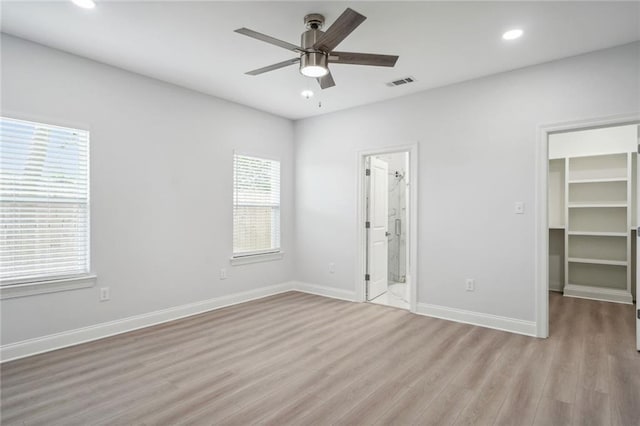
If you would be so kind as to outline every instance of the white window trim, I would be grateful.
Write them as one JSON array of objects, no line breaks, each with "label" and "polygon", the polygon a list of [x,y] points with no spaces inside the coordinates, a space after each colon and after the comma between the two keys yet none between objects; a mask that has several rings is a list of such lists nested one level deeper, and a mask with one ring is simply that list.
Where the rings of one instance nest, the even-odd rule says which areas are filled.
[{"label": "white window trim", "polygon": [[230,257],[230,264],[234,266],[241,265],[280,260],[283,258],[285,253],[282,251],[278,251],[276,252],[262,253],[258,254],[242,255],[238,255]]},{"label": "white window trim", "polygon": [[84,274],[82,275],[64,277],[35,282],[19,283],[0,286],[0,300],[50,293],[93,287],[97,280],[97,275],[93,274]]}]

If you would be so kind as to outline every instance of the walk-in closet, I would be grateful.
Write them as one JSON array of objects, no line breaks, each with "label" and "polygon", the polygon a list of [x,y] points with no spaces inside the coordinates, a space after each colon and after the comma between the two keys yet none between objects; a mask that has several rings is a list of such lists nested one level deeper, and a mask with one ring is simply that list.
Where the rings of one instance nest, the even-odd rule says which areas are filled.
[{"label": "walk-in closet", "polygon": [[579,297],[619,303],[631,303],[635,298],[636,235],[637,219],[637,165],[638,125],[629,125],[552,134],[549,138],[549,209],[548,213],[549,233],[549,290],[561,292],[566,296]]}]

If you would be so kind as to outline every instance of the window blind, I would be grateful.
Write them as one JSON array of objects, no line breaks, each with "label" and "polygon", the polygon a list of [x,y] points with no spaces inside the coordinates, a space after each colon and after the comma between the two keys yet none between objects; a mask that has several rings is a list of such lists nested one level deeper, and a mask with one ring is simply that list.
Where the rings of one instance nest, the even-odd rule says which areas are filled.
[{"label": "window blind", "polygon": [[89,133],[85,131],[0,117],[0,281],[3,285],[22,282],[35,282],[50,279],[89,273]]},{"label": "window blind", "polygon": [[280,162],[273,160],[236,154],[234,154],[234,165],[233,254],[236,257],[265,253],[276,252],[280,250]]}]

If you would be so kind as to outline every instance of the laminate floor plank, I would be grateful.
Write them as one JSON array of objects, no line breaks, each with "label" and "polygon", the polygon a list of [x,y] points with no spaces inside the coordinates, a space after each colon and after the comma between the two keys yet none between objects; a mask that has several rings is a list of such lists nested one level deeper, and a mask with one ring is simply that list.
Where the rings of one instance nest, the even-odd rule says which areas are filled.
[{"label": "laminate floor plank", "polygon": [[294,400],[299,396],[307,392],[311,389],[323,383],[331,383],[336,379],[320,372],[310,372],[302,371],[297,374],[289,374],[287,378],[278,384],[261,398],[257,398],[251,403],[237,409],[230,415],[216,423],[220,425],[236,425],[240,426],[250,424],[258,419],[265,419],[274,414],[283,406]]},{"label": "laminate floor plank", "polygon": [[491,331],[486,338],[486,343],[482,345],[482,350],[478,351],[472,361],[468,363],[456,377],[453,382],[455,385],[469,389],[474,389],[481,384],[492,369],[495,362],[499,359],[502,354],[502,349],[510,337],[510,333],[498,331]]},{"label": "laminate floor plank", "polygon": [[608,395],[594,390],[587,389],[582,387],[578,387],[577,393],[572,415],[572,421],[575,426],[607,426],[611,424],[610,411],[610,401]]},{"label": "laminate floor plank", "polygon": [[621,356],[633,360],[637,360],[638,351],[635,346],[628,344],[628,339],[630,335],[635,336],[635,309],[638,305],[625,305],[609,303],[603,306],[604,314],[604,324],[605,334],[607,341],[607,348],[610,355]]},{"label": "laminate floor plank", "polygon": [[406,425],[410,424],[503,425],[640,425],[640,354],[636,351],[634,306],[570,298],[550,293],[550,338],[539,339],[421,316],[385,306],[348,302],[295,292],[288,292],[84,344],[0,364],[0,424],[5,425],[139,425],[212,424],[224,426],[258,425]]},{"label": "laminate floor plank", "polygon": [[431,426],[446,425],[453,425],[463,409],[469,402],[473,391],[453,384],[450,384],[424,409],[415,421],[410,424],[417,425]]},{"label": "laminate floor plank", "polygon": [[539,342],[531,353],[519,360],[519,368],[512,383],[508,386],[508,394],[498,414],[495,425],[512,425],[516,419],[520,425],[527,425],[533,423],[538,405],[542,395],[546,379],[551,369],[552,361],[556,346],[556,341],[552,339],[547,339]]},{"label": "laminate floor plank", "polygon": [[[415,356],[398,359],[394,357],[389,358],[396,363],[405,363],[398,371],[399,375],[386,374],[386,381],[346,414],[336,421],[336,424],[348,425],[360,423],[373,424],[395,407],[397,402],[409,394],[413,393],[416,386],[426,387],[425,377],[429,377],[430,389],[437,392],[454,376],[437,373],[442,373],[441,364],[451,356],[456,357],[454,350],[467,347],[465,339],[472,330],[467,326],[456,327],[448,326],[442,330],[438,328],[436,332],[427,333],[421,338],[426,341],[430,341],[431,345],[422,344],[418,352],[413,352]],[[449,346],[443,343],[447,340],[453,343],[458,338],[458,343],[451,346],[452,350],[444,352],[440,349]],[[473,349],[468,355],[473,357]],[[391,412],[391,416],[395,417],[395,412]],[[421,402],[424,404],[424,397]],[[464,332],[460,331],[466,328]]]},{"label": "laminate floor plank", "polygon": [[432,359],[425,357],[420,364],[419,369],[411,368],[410,372],[415,378],[411,381],[402,380],[401,383],[408,383],[409,387],[404,389],[400,395],[402,403],[394,404],[389,407],[378,420],[376,424],[412,424],[419,419],[425,409],[431,405],[432,401],[439,397],[442,392],[461,370],[461,366],[474,357],[480,346],[474,346],[480,337],[491,331],[486,329],[481,330],[464,326],[436,346],[441,349],[438,358]]},{"label": "laminate floor plank", "polygon": [[544,396],[552,399],[569,403],[573,403],[575,399],[580,367],[580,353],[582,349],[582,341],[576,338],[568,337],[561,341],[556,350],[549,374],[543,392]]},{"label": "laminate floor plank", "polygon": [[538,426],[571,425],[572,404],[546,397],[543,397],[539,402],[533,425]]},{"label": "laminate floor plank", "polygon": [[[351,358],[358,361],[358,364],[365,365],[380,360],[388,360],[381,370],[386,380],[378,380],[376,375],[362,375],[352,384],[336,393],[322,405],[311,411],[301,419],[302,423],[309,424],[319,424],[336,422],[350,412],[352,408],[367,400],[380,387],[388,385],[390,394],[394,394],[401,388],[403,383],[408,383],[414,375],[411,362],[400,362],[394,357],[394,353],[402,342],[407,340],[409,335],[416,335],[414,328],[405,325],[404,330],[398,330],[393,334],[382,339],[376,344],[371,344],[359,351],[355,352]],[[419,359],[418,356],[410,359]],[[416,323],[423,325],[421,321]],[[414,345],[418,347],[425,345]]]},{"label": "laminate floor plank", "polygon": [[609,363],[610,379],[610,395],[611,425],[640,425],[640,361],[636,361],[634,365],[630,368],[624,357],[615,356],[609,355],[608,359]]},{"label": "laminate floor plank", "polygon": [[584,337],[584,346],[581,359],[578,382],[578,386],[580,386],[603,393],[609,393],[609,355],[606,346],[606,340],[605,335],[601,334],[591,334]]},{"label": "laminate floor plank", "polygon": [[535,349],[535,340],[520,335],[511,335],[503,348],[498,359],[489,370],[484,381],[476,387],[470,401],[456,420],[456,425],[486,425],[494,423],[501,408],[510,391],[509,386],[520,367],[520,361]]},{"label": "laminate floor plank", "polygon": [[340,375],[327,376],[329,380],[324,380],[310,387],[307,392],[294,398],[280,407],[273,413],[261,417],[259,423],[262,424],[275,426],[285,424],[301,424],[301,420],[311,411],[318,408],[337,393],[342,392],[350,386],[361,377],[375,376],[392,364],[388,359],[381,358],[365,364],[365,368],[356,373],[346,372]]},{"label": "laminate floor plank", "polygon": [[581,326],[585,321],[585,313],[580,311],[579,307],[585,303],[581,299],[564,297],[557,293],[552,293],[550,299],[550,321],[550,339],[556,341],[556,347],[551,366],[543,392],[543,396],[556,400],[570,403],[574,403],[575,399],[584,345],[585,329]]}]

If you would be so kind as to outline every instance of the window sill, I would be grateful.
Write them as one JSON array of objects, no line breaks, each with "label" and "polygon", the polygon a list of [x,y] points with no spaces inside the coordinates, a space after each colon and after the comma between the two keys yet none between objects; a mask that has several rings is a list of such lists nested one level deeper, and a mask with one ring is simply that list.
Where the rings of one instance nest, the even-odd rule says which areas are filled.
[{"label": "window sill", "polygon": [[85,275],[55,279],[45,281],[15,284],[0,286],[0,300],[14,298],[23,297],[41,294],[72,290],[93,287],[95,284],[97,277],[94,273]]},{"label": "window sill", "polygon": [[270,253],[251,255],[236,257],[231,257],[230,260],[231,265],[240,265],[256,263],[278,260],[282,259],[285,253],[283,252],[273,252],[275,253]]}]

